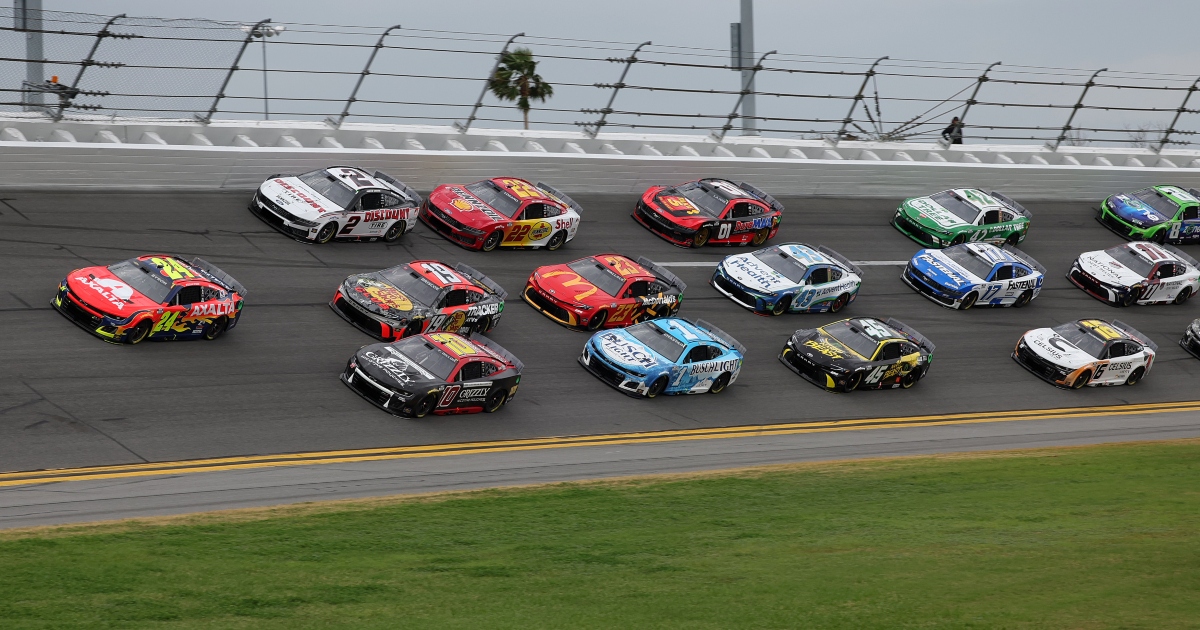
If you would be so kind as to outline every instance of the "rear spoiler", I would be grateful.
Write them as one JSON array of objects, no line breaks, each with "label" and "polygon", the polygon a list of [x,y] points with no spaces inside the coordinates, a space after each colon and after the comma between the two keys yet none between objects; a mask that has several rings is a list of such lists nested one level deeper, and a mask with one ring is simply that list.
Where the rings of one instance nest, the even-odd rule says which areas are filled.
[{"label": "rear spoiler", "polygon": [[1159,245],[1173,255],[1191,265],[1193,268],[1200,269],[1200,264],[1197,260],[1176,247],[1169,245]]},{"label": "rear spoiler", "polygon": [[920,346],[924,348],[932,355],[936,347],[933,343],[914,329],[899,321],[893,318],[889,318],[886,322],[887,325],[909,338]]},{"label": "rear spoiler", "polygon": [[227,289],[237,292],[243,299],[248,293],[247,289],[231,276],[223,271],[219,268],[203,259],[196,257],[191,261],[190,265],[199,271],[210,280],[221,285]]},{"label": "rear spoiler", "polygon": [[860,278],[864,276],[862,269],[855,265],[850,261],[835,251],[825,246],[822,245],[815,248],[819,252],[833,259],[846,268],[850,270],[860,277]]},{"label": "rear spoiler", "polygon": [[681,294],[686,290],[686,284],[674,274],[644,257],[639,257],[636,261],[638,264],[655,274],[658,278],[667,282],[678,289]]},{"label": "rear spoiler", "polygon": [[1196,189],[1192,188],[1188,188],[1187,191],[1190,194],[1194,197],[1200,199],[1200,192]]},{"label": "rear spoiler", "polygon": [[997,199],[1010,208],[1028,218],[1032,218],[1032,215],[1028,209],[1009,197],[1001,193],[993,191],[989,191],[988,194]]},{"label": "rear spoiler", "polygon": [[769,205],[774,210],[780,212],[784,212],[784,206],[773,197],[754,186],[744,182],[739,182],[738,186]]},{"label": "rear spoiler", "polygon": [[553,187],[542,182],[537,182],[536,187],[569,206],[582,216],[583,212],[582,206],[570,197]]},{"label": "rear spoiler", "polygon": [[706,331],[718,340],[730,347],[739,351],[744,357],[747,353],[746,348],[730,335],[706,320],[693,320],[685,318],[680,318],[693,325]]},{"label": "rear spoiler", "polygon": [[457,271],[474,279],[482,284],[498,296],[502,301],[508,297],[508,293],[498,284],[485,275],[473,268],[465,264],[460,262],[453,267]]},{"label": "rear spoiler", "polygon": [[1006,244],[1001,248],[1015,257],[1025,263],[1039,271],[1039,272],[1044,275],[1048,274],[1046,268],[1026,253],[1014,246]]},{"label": "rear spoiler", "polygon": [[383,182],[401,194],[414,203],[414,205],[419,206],[423,203],[423,199],[420,194],[404,183],[380,171],[375,171],[373,175],[374,178]]},{"label": "rear spoiler", "polygon": [[483,347],[507,361],[515,365],[517,370],[523,372],[524,364],[512,354],[494,341],[479,333],[473,332],[468,338],[473,342]]},{"label": "rear spoiler", "polygon": [[1158,351],[1158,345],[1151,340],[1150,338],[1128,324],[1118,320],[1113,320],[1112,323],[1113,326],[1120,329],[1126,333],[1131,337],[1149,347],[1156,352]]}]

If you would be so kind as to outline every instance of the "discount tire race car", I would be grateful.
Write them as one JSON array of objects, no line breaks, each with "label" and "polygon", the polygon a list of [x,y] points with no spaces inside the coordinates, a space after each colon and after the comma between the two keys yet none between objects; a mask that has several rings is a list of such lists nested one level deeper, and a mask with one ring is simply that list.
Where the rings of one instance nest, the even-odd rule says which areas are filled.
[{"label": "discount tire race car", "polygon": [[978,305],[1023,307],[1040,294],[1046,269],[1026,253],[1008,244],[1001,248],[985,243],[967,243],[943,249],[922,249],[915,254],[902,273],[901,278],[908,286],[937,304],[954,309],[965,310]]},{"label": "discount tire race car", "polygon": [[1188,353],[1197,358],[1200,358],[1200,318],[1192,321],[1186,329],[1179,343],[1180,346],[1185,349]]},{"label": "discount tire race car", "polygon": [[350,358],[340,380],[368,401],[393,415],[420,418],[432,413],[442,415],[497,411],[515,396],[523,369],[520,361],[496,343],[478,334],[468,338],[450,333],[439,332],[410,337],[390,343],[379,343],[362,347]]},{"label": "discount tire race car", "polygon": [[751,253],[729,256],[718,264],[710,283],[715,289],[735,302],[760,314],[767,314],[837,312],[855,299],[860,288],[863,272],[856,266],[833,250],[823,246],[814,247],[803,243],[785,243]]},{"label": "discount tire race car", "polygon": [[707,244],[735,244],[760,246],[777,233],[784,206],[769,195],[746,183],[735,184],[724,179],[702,179],[677,186],[655,186],[648,189],[637,203],[633,212],[634,219],[655,234],[676,245],[687,247],[701,247]]},{"label": "discount tire race car", "polygon": [[1110,196],[1103,201],[1096,215],[1097,220],[1108,229],[1127,239],[1178,243],[1200,241],[1200,190],[1163,185]]},{"label": "discount tire race car", "polygon": [[779,356],[780,361],[803,378],[828,391],[849,392],[860,389],[909,388],[926,375],[931,364],[935,346],[918,332],[895,319],[853,318],[839,321],[815,329],[797,330],[786,343]]},{"label": "discount tire race car", "polygon": [[145,255],[108,266],[89,267],[71,271],[60,284],[57,294],[51,302],[55,309],[87,331],[108,342],[136,344],[147,339],[166,340],[205,338],[212,341],[239,322],[246,290],[240,283],[214,265],[199,258],[190,261],[167,255]]},{"label": "discount tire race car", "polygon": [[1133,385],[1142,379],[1150,369],[1158,348],[1148,337],[1121,321],[1106,322],[1095,318],[1065,323],[1056,327],[1031,330],[1025,333],[1015,347],[1012,357],[1017,363],[1044,380],[1060,388],[1078,389],[1084,386]]},{"label": "discount tire race car", "polygon": [[527,304],[551,319],[572,329],[593,331],[602,328],[622,327],[647,319],[675,315],[681,303],[687,285],[673,274],[643,257],[634,260],[617,254],[599,254],[563,264],[540,267],[531,274],[522,295]]},{"label": "discount tire race car", "polygon": [[300,241],[325,244],[335,239],[370,241],[382,238],[386,242],[394,242],[403,234],[413,229],[422,197],[404,183],[378,171],[371,174],[357,167],[335,166],[295,176],[274,175],[260,186],[249,204],[249,210],[273,228]]},{"label": "discount tire race car", "polygon": [[1026,237],[1032,215],[1020,204],[1000,193],[964,188],[943,191],[930,196],[906,199],[899,207],[892,221],[893,226],[911,239],[926,247],[941,247],[979,241],[1016,245]]},{"label": "discount tire race car", "polygon": [[1072,283],[1094,297],[1111,305],[1130,306],[1137,304],[1161,304],[1165,303],[1184,304],[1200,287],[1200,263],[1185,253],[1169,245],[1141,242],[1121,244],[1102,251],[1085,252],[1076,259],[1067,275]]},{"label": "discount tire race car", "polygon": [[485,275],[462,263],[452,268],[438,261],[414,261],[391,268],[371,273],[351,275],[345,279],[330,302],[331,308],[344,319],[367,334],[384,341],[398,339],[425,332],[488,332],[499,323],[507,294],[505,290]]},{"label": "discount tire race car", "polygon": [[581,220],[582,207],[572,199],[549,185],[540,182],[536,185],[519,178],[495,178],[464,185],[441,185],[431,192],[419,215],[422,222],[456,244],[472,250],[491,251],[499,247],[542,248],[553,251],[558,249],[575,237]]}]

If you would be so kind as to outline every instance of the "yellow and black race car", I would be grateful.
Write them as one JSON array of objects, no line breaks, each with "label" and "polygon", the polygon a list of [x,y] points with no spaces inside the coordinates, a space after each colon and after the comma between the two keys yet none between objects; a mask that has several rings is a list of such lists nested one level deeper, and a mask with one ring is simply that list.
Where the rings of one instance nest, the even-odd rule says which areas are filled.
[{"label": "yellow and black race car", "polygon": [[894,319],[883,321],[873,318],[852,318],[839,321],[814,329],[797,330],[788,341],[778,357],[782,363],[805,379],[829,391],[848,392],[858,389],[909,388],[928,373],[935,346],[917,331]]}]

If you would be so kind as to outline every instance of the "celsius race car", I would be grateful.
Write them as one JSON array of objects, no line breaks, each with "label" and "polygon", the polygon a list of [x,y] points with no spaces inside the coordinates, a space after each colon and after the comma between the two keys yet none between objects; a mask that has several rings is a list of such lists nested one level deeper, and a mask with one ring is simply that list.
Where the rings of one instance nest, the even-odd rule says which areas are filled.
[{"label": "celsius race car", "polygon": [[597,254],[568,263],[541,267],[533,271],[522,294],[527,304],[557,322],[573,329],[593,331],[603,327],[609,328],[624,326],[647,319],[675,315],[680,305],[687,285],[673,274],[645,258],[639,258],[635,261],[617,254]]},{"label": "celsius race car", "polygon": [[915,254],[902,273],[901,278],[908,286],[936,303],[949,308],[965,310],[978,305],[1023,307],[1040,293],[1046,271],[1036,260],[1009,244],[1001,248],[987,243],[966,243],[943,249],[922,249]]},{"label": "celsius race car", "polygon": [[262,184],[251,200],[249,209],[262,220],[281,232],[303,242],[325,243],[337,239],[373,241],[380,238],[387,242],[395,242],[404,232],[412,231],[422,197],[405,184],[377,170],[373,175],[360,168],[344,166],[335,166],[295,176],[275,175]]},{"label": "celsius race car", "polygon": [[1102,251],[1085,252],[1076,259],[1067,275],[1072,283],[1094,297],[1112,305],[1127,306],[1138,304],[1171,303],[1182,304],[1200,288],[1200,264],[1192,257],[1169,245],[1141,242],[1121,244]]},{"label": "celsius race car", "polygon": [[1104,200],[1097,212],[1096,218],[1103,225],[1115,233],[1127,239],[1179,243],[1200,241],[1200,191],[1173,186],[1155,186],[1128,193],[1112,195]]},{"label": "celsius race car", "polygon": [[499,322],[507,295],[505,290],[486,276],[465,264],[458,264],[453,269],[439,261],[414,261],[391,268],[371,273],[351,275],[343,281],[330,303],[331,308],[354,326],[372,336],[385,341],[427,332],[443,331],[456,333],[470,331],[482,333],[493,329]]},{"label": "celsius race car", "polygon": [[56,310],[89,332],[109,342],[135,344],[147,339],[214,339],[237,324],[247,291],[241,284],[215,266],[197,257],[188,262],[178,257],[166,255],[145,255],[111,265],[84,268],[73,271],[61,282],[57,294],[51,303]]},{"label": "celsius race car", "polygon": [[544,248],[551,251],[556,250],[575,237],[581,220],[582,208],[578,203],[549,185],[540,182],[535,185],[525,180],[514,178],[493,178],[465,185],[441,185],[431,192],[419,215],[422,222],[455,243],[472,250],[492,251],[498,247]]},{"label": "celsius race car", "polygon": [[1197,358],[1200,358],[1200,319],[1196,319],[1191,322],[1185,331],[1179,343],[1187,352]]},{"label": "celsius race car", "polygon": [[943,247],[971,241],[984,241],[999,244],[1005,243],[1015,245],[1024,239],[1029,227],[1031,215],[1024,207],[1003,194],[972,189],[951,189],[930,196],[906,199],[899,207],[892,221],[893,226],[911,239],[926,247]]},{"label": "celsius race car", "polygon": [[735,302],[760,314],[780,315],[789,312],[837,312],[855,299],[861,284],[863,272],[848,260],[829,248],[798,243],[785,243],[750,253],[730,256],[718,264],[710,282],[715,289]]},{"label": "celsius race car", "polygon": [[1111,324],[1103,320],[1090,319],[1070,322],[1055,327],[1031,330],[1025,333],[1015,347],[1012,357],[1016,362],[1044,380],[1061,388],[1079,389],[1084,386],[1133,385],[1146,375],[1153,362],[1158,346],[1146,336],[1127,324],[1114,320]]},{"label": "celsius race car", "polygon": [[680,394],[719,393],[736,380],[742,366],[745,348],[730,336],[704,320],[693,321],[682,318],[666,318],[641,323],[625,328],[597,332],[588,340],[579,359],[580,364],[599,379],[630,396],[652,398],[660,394]]},{"label": "celsius race car", "polygon": [[849,392],[858,389],[909,388],[926,375],[931,363],[935,346],[919,333],[894,319],[883,321],[873,318],[853,318],[839,321],[814,329],[796,331],[786,343],[779,356],[781,362],[802,377],[828,391]]},{"label": "celsius race car", "polygon": [[635,206],[633,217],[646,228],[673,244],[685,247],[701,247],[707,244],[748,244],[760,246],[777,233],[784,206],[769,195],[746,183],[735,184],[724,179],[702,179],[676,186],[653,186],[645,192]]}]

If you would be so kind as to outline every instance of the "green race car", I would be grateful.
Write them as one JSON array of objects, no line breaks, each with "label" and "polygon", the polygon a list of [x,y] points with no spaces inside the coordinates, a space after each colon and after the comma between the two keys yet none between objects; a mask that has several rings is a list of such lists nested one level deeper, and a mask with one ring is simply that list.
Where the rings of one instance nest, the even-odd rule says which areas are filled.
[{"label": "green race car", "polygon": [[1112,195],[1104,200],[1097,212],[1096,218],[1103,225],[1118,235],[1131,240],[1180,243],[1200,241],[1200,191],[1167,185],[1159,185],[1127,193]]},{"label": "green race car", "polygon": [[999,245],[1003,244],[1016,245],[1026,237],[1031,217],[1031,213],[1018,203],[998,192],[987,192],[976,189],[951,189],[930,196],[906,199],[899,207],[891,224],[911,239],[926,247],[938,248],[969,242],[989,242]]}]

